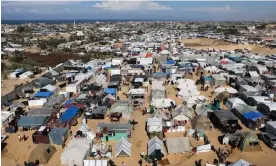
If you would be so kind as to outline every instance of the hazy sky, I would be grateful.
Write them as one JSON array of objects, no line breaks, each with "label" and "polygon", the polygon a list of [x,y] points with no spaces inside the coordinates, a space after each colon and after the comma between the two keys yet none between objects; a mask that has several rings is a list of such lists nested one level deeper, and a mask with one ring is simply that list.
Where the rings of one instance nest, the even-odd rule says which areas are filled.
[{"label": "hazy sky", "polygon": [[2,20],[12,19],[15,20],[19,20],[66,19],[133,19],[166,20],[276,20],[276,2],[265,2],[261,1],[257,2],[228,2],[224,1],[220,2],[199,2],[177,1],[173,2],[169,1],[156,1],[145,0],[141,1],[75,1],[71,2],[61,1],[17,1],[2,1],[1,12],[2,16]]}]

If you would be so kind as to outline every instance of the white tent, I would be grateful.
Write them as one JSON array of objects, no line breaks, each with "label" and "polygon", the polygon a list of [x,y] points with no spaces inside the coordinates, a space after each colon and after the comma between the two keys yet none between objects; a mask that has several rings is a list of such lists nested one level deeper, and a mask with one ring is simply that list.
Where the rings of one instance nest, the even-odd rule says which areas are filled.
[{"label": "white tent", "polygon": [[192,108],[192,106],[196,104],[201,103],[205,104],[206,103],[208,99],[204,96],[202,95],[198,95],[200,96],[194,96],[187,98],[189,99],[185,98],[184,97],[184,101],[188,104],[187,105],[188,108]]},{"label": "white tent", "polygon": [[211,151],[211,144],[207,144],[207,145],[198,146],[197,149],[197,153],[203,152],[207,152]]},{"label": "white tent", "polygon": [[56,86],[54,86],[49,84],[44,87],[40,89],[45,89],[52,92],[57,93],[59,90],[60,89]]},{"label": "white tent", "polygon": [[172,102],[175,106],[175,102],[171,99],[167,98],[168,99],[156,99],[151,102],[151,105],[157,108],[167,108],[171,106],[171,104]]},{"label": "white tent", "polygon": [[162,55],[167,55],[171,53],[167,50],[163,50],[159,53]]},{"label": "white tent", "polygon": [[128,95],[144,95],[146,91],[144,91],[146,90],[141,88],[139,89],[130,89],[130,92],[129,90]]},{"label": "white tent", "polygon": [[131,154],[131,143],[129,143],[123,136],[116,145],[115,156],[115,157],[122,156],[129,156],[130,158]]},{"label": "white tent", "polygon": [[90,130],[90,129],[87,125],[86,123],[82,122],[81,126],[80,126],[79,130],[83,132],[82,133],[86,136],[87,139],[92,141],[96,136],[96,134]]},{"label": "white tent", "polygon": [[91,143],[91,141],[87,139],[80,138],[78,139],[72,139],[64,150],[60,157],[61,163],[61,164],[65,164],[69,166],[75,166],[73,165],[79,166],[83,166],[83,161],[89,154]]},{"label": "white tent", "polygon": [[239,104],[246,104],[244,101],[239,98],[230,98],[226,101],[225,105],[228,109],[232,109],[233,108]]},{"label": "white tent", "polygon": [[186,84],[190,85],[191,84],[196,84],[194,83],[196,82],[191,79],[178,79],[177,82],[177,84]]},{"label": "white tent", "polygon": [[225,91],[226,91],[232,94],[234,94],[238,92],[237,90],[231,87],[221,87],[217,88],[213,91],[217,94],[221,93]]},{"label": "white tent", "polygon": [[230,166],[252,166],[252,164],[251,164],[246,161],[242,159],[239,160],[229,165]]},{"label": "white tent", "polygon": [[38,99],[40,100],[28,100],[28,103],[29,107],[34,107],[41,106],[45,105],[43,104],[46,103],[46,100],[42,99]]},{"label": "white tent", "polygon": [[168,151],[168,153],[178,153],[191,152],[192,146],[191,148],[191,144],[188,138],[189,137],[179,137],[175,138],[167,138],[166,143]]},{"label": "white tent", "polygon": [[32,74],[33,76],[33,72],[29,71],[28,71],[24,73],[19,76],[20,79],[26,79],[30,77]]},{"label": "white tent", "polygon": [[164,126],[166,125],[162,118],[148,118],[147,121],[147,131],[150,132],[162,132],[163,130],[163,126]]},{"label": "white tent", "polygon": [[108,161],[106,160],[85,160],[83,161],[84,165],[82,166],[107,166],[108,165]]}]

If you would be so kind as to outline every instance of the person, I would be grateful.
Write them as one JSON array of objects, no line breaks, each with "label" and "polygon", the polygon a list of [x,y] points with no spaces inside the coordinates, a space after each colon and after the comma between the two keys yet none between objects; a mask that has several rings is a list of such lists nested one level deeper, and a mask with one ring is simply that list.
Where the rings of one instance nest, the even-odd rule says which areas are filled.
[{"label": "person", "polygon": [[109,139],[107,134],[106,137],[106,142],[109,142]]},{"label": "person", "polygon": [[143,161],[142,160],[141,158],[138,162],[140,166],[142,166]]},{"label": "person", "polygon": [[122,166],[126,166],[127,165],[123,162],[122,161]]}]

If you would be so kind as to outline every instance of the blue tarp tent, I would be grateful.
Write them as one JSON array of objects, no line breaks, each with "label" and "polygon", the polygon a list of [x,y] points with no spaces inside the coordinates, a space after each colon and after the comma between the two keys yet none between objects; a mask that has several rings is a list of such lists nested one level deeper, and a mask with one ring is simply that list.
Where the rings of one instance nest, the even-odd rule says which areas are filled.
[{"label": "blue tarp tent", "polygon": [[116,95],[116,89],[114,88],[104,88],[104,93],[114,95]]},{"label": "blue tarp tent", "polygon": [[20,127],[39,127],[43,125],[44,125],[48,118],[47,116],[21,116],[17,124],[19,128]]},{"label": "blue tarp tent", "polygon": [[79,108],[74,106],[72,106],[68,108],[62,115],[59,119],[59,121],[63,123],[63,122],[67,122],[73,119],[77,114],[79,110]]},{"label": "blue tarp tent", "polygon": [[204,80],[207,81],[212,81],[212,78],[209,76],[204,76]]},{"label": "blue tarp tent", "polygon": [[47,98],[53,95],[54,93],[50,91],[42,92],[43,91],[38,91],[34,96],[34,97]]},{"label": "blue tarp tent", "polygon": [[247,119],[250,119],[254,121],[255,121],[259,118],[265,117],[264,116],[262,113],[254,111],[248,111],[250,112],[246,112],[242,115]]},{"label": "blue tarp tent", "polygon": [[171,60],[167,60],[167,64],[174,64],[176,62],[174,60],[170,59]]},{"label": "blue tarp tent", "polygon": [[48,137],[49,135],[50,144],[55,145],[63,145],[63,144],[69,136],[70,134],[68,128],[54,128],[49,132]]}]

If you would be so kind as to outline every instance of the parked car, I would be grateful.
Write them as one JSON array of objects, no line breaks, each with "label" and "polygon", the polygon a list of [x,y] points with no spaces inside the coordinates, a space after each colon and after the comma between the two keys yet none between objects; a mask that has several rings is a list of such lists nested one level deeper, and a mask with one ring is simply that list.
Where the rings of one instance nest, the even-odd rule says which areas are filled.
[{"label": "parked car", "polygon": [[264,133],[264,132],[259,135],[261,140],[269,147],[275,150],[276,150],[276,136],[272,134],[268,133]]}]

